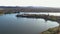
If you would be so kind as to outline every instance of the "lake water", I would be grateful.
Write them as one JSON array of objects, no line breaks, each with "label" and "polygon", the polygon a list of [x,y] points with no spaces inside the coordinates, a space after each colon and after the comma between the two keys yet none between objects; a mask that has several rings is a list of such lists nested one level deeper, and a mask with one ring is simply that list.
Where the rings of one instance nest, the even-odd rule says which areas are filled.
[{"label": "lake water", "polygon": [[50,28],[57,27],[59,24],[57,22],[51,21],[48,20],[48,21],[43,20],[45,19],[39,18],[40,19],[34,18],[28,18],[16,17],[17,14],[7,14],[5,15],[0,15],[0,34],[38,34]]}]

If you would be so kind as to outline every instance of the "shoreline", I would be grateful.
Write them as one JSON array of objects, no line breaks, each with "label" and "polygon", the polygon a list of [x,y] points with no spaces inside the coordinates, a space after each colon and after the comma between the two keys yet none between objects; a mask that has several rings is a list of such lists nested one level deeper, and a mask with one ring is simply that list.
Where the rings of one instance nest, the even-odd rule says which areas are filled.
[{"label": "shoreline", "polygon": [[60,20],[59,17],[60,19],[60,16],[55,16],[51,15],[39,14],[23,14],[19,15],[16,15],[16,17],[21,17],[32,18],[42,18],[46,20],[48,20],[55,21],[60,22],[59,20]]},{"label": "shoreline", "polygon": [[56,34],[60,33],[60,27],[55,27],[53,28],[49,28],[48,30],[44,31],[41,33],[39,34]]}]

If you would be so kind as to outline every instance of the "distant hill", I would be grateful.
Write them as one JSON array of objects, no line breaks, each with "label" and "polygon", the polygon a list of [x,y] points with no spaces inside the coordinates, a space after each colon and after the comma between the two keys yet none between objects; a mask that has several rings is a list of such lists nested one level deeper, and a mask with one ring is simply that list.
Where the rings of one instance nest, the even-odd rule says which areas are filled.
[{"label": "distant hill", "polygon": [[25,7],[15,6],[0,6],[0,9],[4,9],[6,13],[7,12],[18,12],[16,11],[21,12],[60,12],[60,8],[56,8],[48,7],[39,7],[29,6]]}]

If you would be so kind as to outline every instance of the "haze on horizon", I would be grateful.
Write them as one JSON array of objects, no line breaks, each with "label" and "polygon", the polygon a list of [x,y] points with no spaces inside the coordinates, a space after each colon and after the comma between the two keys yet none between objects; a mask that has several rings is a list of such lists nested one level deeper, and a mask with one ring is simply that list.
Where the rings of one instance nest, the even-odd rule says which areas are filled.
[{"label": "haze on horizon", "polygon": [[0,0],[0,6],[39,6],[52,7],[56,7],[60,8],[60,0]]}]

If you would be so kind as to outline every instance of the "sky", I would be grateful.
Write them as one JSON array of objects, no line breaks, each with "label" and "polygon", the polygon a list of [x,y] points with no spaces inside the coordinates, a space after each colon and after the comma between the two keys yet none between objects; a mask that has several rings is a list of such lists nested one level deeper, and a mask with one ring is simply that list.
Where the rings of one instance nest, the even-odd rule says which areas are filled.
[{"label": "sky", "polygon": [[60,0],[0,0],[0,6],[39,6],[52,7],[58,7],[59,9],[60,5]]}]

